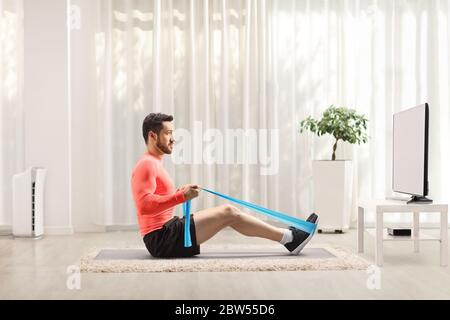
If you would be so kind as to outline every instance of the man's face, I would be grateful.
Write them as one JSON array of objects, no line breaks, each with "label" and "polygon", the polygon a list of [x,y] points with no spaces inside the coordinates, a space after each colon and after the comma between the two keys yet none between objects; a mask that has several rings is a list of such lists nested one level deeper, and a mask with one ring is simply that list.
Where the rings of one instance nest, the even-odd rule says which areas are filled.
[{"label": "man's face", "polygon": [[156,144],[156,147],[166,154],[171,154],[173,149],[174,143],[175,141],[173,137],[173,126],[172,122],[167,121],[162,123],[162,128],[160,132],[157,136],[155,144]]}]

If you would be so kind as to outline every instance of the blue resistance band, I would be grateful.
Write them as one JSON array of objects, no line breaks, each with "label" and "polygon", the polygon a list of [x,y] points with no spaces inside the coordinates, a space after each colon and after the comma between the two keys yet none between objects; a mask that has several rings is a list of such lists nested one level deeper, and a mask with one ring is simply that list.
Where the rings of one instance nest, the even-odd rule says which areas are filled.
[{"label": "blue resistance band", "polygon": [[191,247],[192,245],[191,241],[190,228],[190,214],[191,200],[188,200],[182,204],[183,206],[183,215],[185,219],[184,230],[184,247]]},{"label": "blue resistance band", "polygon": [[[316,226],[316,224],[293,217],[280,212],[275,211],[241,200],[207,189],[201,188],[203,190],[207,192],[243,206],[252,209],[289,225],[291,225],[305,232],[310,233],[314,233]],[[191,244],[190,239],[190,232],[189,227],[186,226],[189,221],[185,218],[185,248],[192,245],[186,245],[187,243]],[[190,214],[190,200],[188,205],[183,205],[183,213],[185,217],[191,215]]]}]

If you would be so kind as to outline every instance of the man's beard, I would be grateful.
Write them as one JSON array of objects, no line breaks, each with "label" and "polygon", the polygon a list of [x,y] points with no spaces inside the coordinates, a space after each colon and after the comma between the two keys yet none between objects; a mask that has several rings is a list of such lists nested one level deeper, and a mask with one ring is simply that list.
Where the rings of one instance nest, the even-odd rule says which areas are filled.
[{"label": "man's beard", "polygon": [[167,146],[163,145],[160,141],[159,137],[158,137],[156,142],[156,146],[163,152],[166,154],[171,154],[172,152],[172,150]]}]

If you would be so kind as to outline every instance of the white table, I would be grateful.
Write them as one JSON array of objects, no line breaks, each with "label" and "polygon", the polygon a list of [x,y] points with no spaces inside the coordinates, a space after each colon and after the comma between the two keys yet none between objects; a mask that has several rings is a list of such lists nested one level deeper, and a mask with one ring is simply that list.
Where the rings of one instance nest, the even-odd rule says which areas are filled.
[{"label": "white table", "polygon": [[[373,199],[375,200],[360,201],[358,205],[358,252],[362,253],[364,250],[364,235],[365,231],[364,216],[365,212],[372,210],[376,213],[375,244],[375,261],[378,266],[383,266],[383,241],[414,241],[414,252],[419,252],[419,241],[440,241],[440,265],[445,267],[448,263],[448,205],[435,203],[431,204],[422,204],[414,203],[408,204],[404,201],[393,200]],[[384,228],[384,218],[383,214],[387,212],[413,213],[413,227],[412,236],[390,236]],[[419,215],[421,213],[440,212],[440,238],[434,238],[426,235],[420,232]]]}]

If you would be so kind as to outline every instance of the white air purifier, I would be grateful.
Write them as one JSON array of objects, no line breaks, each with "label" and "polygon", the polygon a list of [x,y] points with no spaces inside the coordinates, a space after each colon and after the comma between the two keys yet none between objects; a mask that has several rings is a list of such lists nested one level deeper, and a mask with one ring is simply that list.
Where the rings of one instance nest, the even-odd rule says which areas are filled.
[{"label": "white air purifier", "polygon": [[44,232],[44,190],[46,174],[46,169],[37,167],[31,167],[24,172],[13,176],[13,236],[18,237],[40,238]]}]

